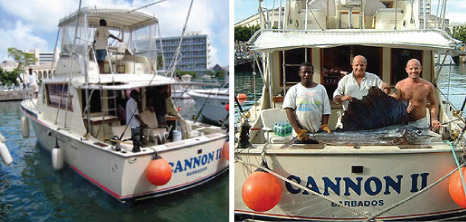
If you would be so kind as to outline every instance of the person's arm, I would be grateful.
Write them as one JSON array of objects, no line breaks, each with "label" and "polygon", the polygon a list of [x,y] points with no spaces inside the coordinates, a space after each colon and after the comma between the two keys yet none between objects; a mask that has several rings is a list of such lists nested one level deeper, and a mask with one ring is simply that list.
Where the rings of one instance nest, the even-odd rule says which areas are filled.
[{"label": "person's arm", "polygon": [[147,124],[142,120],[138,114],[135,114],[134,117],[138,120],[139,120],[141,127],[143,128],[147,127]]},{"label": "person's arm", "polygon": [[334,102],[338,104],[344,101],[350,100],[353,98],[349,95],[344,95],[344,91],[345,85],[344,87],[343,79],[340,79],[340,82],[339,80],[337,88],[334,92],[333,99]]},{"label": "person's arm", "polygon": [[295,116],[294,111],[293,109],[289,108],[285,108],[288,120],[297,134],[299,140],[302,141],[309,140],[309,138],[306,133],[309,131],[301,128],[298,123]]},{"label": "person's arm", "polygon": [[326,89],[322,86],[322,90],[321,94],[323,103],[322,110],[322,120],[321,124],[320,129],[321,130],[325,131],[330,134],[331,132],[331,131],[328,126],[328,123],[329,117],[331,113],[330,101],[329,100]]},{"label": "person's arm", "polygon": [[430,85],[429,95],[428,96],[430,103],[430,111],[431,125],[433,129],[437,129],[441,127],[441,123],[438,120],[438,104],[434,94],[434,89],[433,85]]},{"label": "person's arm", "polygon": [[285,108],[285,109],[287,116],[288,119],[294,130],[297,132],[300,130],[301,130],[301,128],[297,122],[294,112],[294,110],[290,108]]},{"label": "person's arm", "polygon": [[327,132],[329,134],[331,134],[332,133],[328,126],[328,124],[329,114],[324,114],[326,115],[322,115],[322,123],[320,127],[320,130]]},{"label": "person's arm", "polygon": [[390,85],[384,82],[382,82],[381,89],[386,93],[384,94],[390,95],[391,90]]},{"label": "person's arm", "polygon": [[400,84],[398,82],[395,86],[394,90],[395,92],[389,95],[392,97],[397,100],[400,100],[401,96]]},{"label": "person's arm", "polygon": [[124,42],[119,38],[117,37],[112,34],[111,33],[109,37],[113,38],[119,41],[120,42]]}]

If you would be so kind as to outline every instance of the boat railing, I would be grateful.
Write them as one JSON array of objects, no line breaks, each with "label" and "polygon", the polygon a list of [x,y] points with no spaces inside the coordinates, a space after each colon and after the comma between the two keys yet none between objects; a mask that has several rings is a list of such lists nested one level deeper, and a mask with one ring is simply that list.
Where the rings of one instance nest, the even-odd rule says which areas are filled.
[{"label": "boat railing", "polygon": [[[389,30],[412,29],[425,29],[429,27],[434,27],[439,28],[444,26],[444,14],[431,14],[421,13],[423,5],[415,4],[416,1],[401,0],[395,1],[390,5],[384,4],[380,1],[361,1],[357,0],[336,2],[338,4],[332,4],[328,0],[326,5],[315,1],[293,0],[288,0],[283,4],[281,0],[277,8],[275,4],[272,9],[263,7],[263,4],[259,5],[260,25],[261,29],[271,29],[284,30],[291,29],[308,31],[309,30],[346,29],[376,29]],[[443,2],[437,7],[442,7],[444,3]]]}]

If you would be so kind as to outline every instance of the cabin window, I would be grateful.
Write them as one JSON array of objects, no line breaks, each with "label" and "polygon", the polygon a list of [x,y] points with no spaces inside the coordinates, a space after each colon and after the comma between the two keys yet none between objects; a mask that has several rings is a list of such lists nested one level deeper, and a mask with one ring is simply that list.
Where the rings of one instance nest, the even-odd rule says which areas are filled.
[{"label": "cabin window", "polygon": [[[300,78],[298,74],[300,64],[306,62],[306,61],[311,62],[311,48],[298,48],[300,49],[295,49],[283,51],[279,53],[279,58],[280,64],[284,65],[284,70],[283,67],[279,67],[279,72],[280,86],[283,86],[283,82],[284,82],[283,78],[285,75],[285,79],[286,85],[293,85],[300,82]],[[283,71],[286,71],[284,76]]]},{"label": "cabin window", "polygon": [[[392,61],[391,66],[391,84],[394,85],[399,81],[402,80],[408,76],[408,75],[405,70],[407,62],[411,59],[415,58],[422,62],[422,51],[420,50],[398,49],[394,48],[391,51],[391,57]],[[421,71],[421,78],[423,74]]]},{"label": "cabin window", "polygon": [[326,88],[329,98],[333,98],[333,93],[336,89],[338,85],[339,80],[344,76],[352,72],[352,67],[351,63],[353,58],[358,55],[363,55],[368,61],[366,71],[377,75],[382,79],[382,64],[381,60],[382,56],[382,48],[378,47],[372,47],[355,45],[353,46],[344,46],[329,48],[322,49],[321,71],[322,75],[322,85]]},{"label": "cabin window", "polygon": [[[67,83],[64,83],[60,84],[46,84],[47,98],[47,102],[48,106],[59,108],[65,110],[67,107],[69,111],[73,111],[72,106],[72,95],[70,94],[68,99],[67,100],[68,92],[68,85]],[[66,101],[68,101],[68,104],[66,104]]]}]

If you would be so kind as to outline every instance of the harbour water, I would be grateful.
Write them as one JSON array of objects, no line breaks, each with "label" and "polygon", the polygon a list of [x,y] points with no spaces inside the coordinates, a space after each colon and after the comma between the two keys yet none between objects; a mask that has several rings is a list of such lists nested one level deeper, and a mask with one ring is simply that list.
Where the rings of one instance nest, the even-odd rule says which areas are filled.
[{"label": "harbour water", "polygon": [[[52,167],[50,152],[43,151],[36,142],[36,138],[31,126],[30,131],[30,137],[25,139],[21,135],[21,112],[19,108],[20,102],[0,102],[0,132],[5,136],[7,145],[14,160],[13,165],[7,166],[0,162],[0,221],[128,221],[228,221],[229,197],[229,178],[227,173],[199,187],[185,191],[169,196],[141,201],[133,205],[122,204],[105,193],[70,169],[66,167],[59,171],[55,171]],[[199,111],[195,106],[193,100],[179,100],[175,103],[181,107],[181,113],[184,118],[190,118]]]}]

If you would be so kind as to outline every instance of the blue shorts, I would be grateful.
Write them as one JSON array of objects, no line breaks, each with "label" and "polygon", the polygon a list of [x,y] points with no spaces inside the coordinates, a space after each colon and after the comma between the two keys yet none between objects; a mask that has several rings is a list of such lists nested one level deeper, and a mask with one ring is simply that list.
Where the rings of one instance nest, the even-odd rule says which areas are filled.
[{"label": "blue shorts", "polygon": [[100,50],[96,50],[96,58],[98,62],[102,62],[105,61],[106,55],[107,53],[105,49],[98,49]]}]

